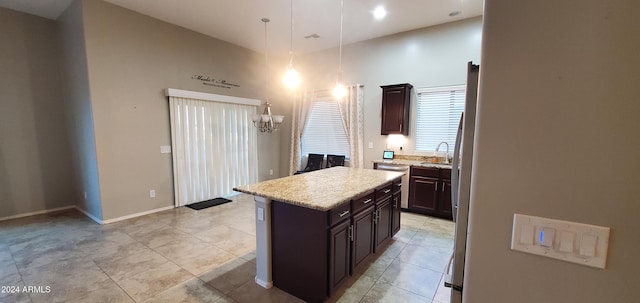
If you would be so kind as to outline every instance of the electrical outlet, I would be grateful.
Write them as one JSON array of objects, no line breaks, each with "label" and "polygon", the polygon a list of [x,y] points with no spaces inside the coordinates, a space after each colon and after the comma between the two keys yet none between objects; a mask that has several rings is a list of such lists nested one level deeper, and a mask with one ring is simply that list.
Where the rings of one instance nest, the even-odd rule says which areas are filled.
[{"label": "electrical outlet", "polygon": [[270,169],[269,172],[270,175],[273,175],[273,169]]},{"label": "electrical outlet", "polygon": [[156,196],[156,194],[155,189],[154,191],[153,189],[149,191],[149,194],[150,198],[155,198]]},{"label": "electrical outlet", "polygon": [[368,142],[368,148],[371,149],[373,148],[373,142]]}]

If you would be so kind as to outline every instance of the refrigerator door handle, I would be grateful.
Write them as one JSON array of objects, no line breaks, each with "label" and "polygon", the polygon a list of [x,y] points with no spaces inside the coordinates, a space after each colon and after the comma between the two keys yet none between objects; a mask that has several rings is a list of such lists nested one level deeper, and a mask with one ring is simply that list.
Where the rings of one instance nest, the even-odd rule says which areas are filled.
[{"label": "refrigerator door handle", "polygon": [[456,138],[454,152],[451,176],[451,180],[452,186],[451,185],[452,207],[452,213],[453,221],[456,222],[457,220],[457,211],[459,199],[458,200],[459,186],[459,168],[460,154],[462,134],[464,113],[462,113],[461,116],[457,133]]}]

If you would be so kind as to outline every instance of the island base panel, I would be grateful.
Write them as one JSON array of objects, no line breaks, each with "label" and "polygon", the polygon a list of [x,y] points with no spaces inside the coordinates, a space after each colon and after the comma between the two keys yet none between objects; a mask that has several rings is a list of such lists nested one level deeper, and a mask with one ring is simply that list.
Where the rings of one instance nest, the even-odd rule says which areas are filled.
[{"label": "island base panel", "polygon": [[328,271],[328,246],[327,239],[328,225],[328,212],[311,209],[285,203],[273,201],[271,210],[272,250],[273,282],[275,286],[307,302],[322,302],[328,297],[327,283]]}]

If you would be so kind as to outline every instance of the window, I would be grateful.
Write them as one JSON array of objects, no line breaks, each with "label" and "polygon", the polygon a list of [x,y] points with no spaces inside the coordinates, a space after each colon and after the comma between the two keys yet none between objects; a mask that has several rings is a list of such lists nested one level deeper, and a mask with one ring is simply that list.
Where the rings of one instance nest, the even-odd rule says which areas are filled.
[{"label": "window", "polygon": [[342,120],[338,103],[333,100],[315,100],[312,105],[304,130],[301,142],[301,152],[303,157],[310,153],[344,155],[349,157],[349,145]]},{"label": "window", "polygon": [[461,114],[464,108],[465,92],[465,85],[453,86],[417,89],[416,130],[415,149],[419,151],[435,151],[438,144],[443,141],[448,143],[450,151],[453,150]]}]

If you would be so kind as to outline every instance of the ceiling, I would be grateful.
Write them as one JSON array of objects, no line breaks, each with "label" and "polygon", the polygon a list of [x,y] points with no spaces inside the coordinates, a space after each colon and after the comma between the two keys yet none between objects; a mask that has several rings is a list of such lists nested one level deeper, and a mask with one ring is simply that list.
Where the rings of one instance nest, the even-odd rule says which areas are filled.
[{"label": "ceiling", "polygon": [[[238,0],[234,1],[212,0],[104,0],[113,4],[213,37],[260,52],[264,51],[264,24],[260,21],[264,16],[272,21],[268,23],[268,40],[270,53],[288,53],[290,45],[290,0]],[[482,15],[484,0],[344,0],[344,26],[343,43],[347,44],[406,31]],[[293,0],[293,49],[295,53],[307,53],[339,46],[340,22],[340,0]],[[0,0],[0,6],[52,19],[58,18],[73,0]],[[375,21],[371,12],[379,5],[383,5],[388,13],[384,19]],[[316,33],[320,38],[303,38]],[[461,12],[455,16],[449,16],[450,12]]]}]

